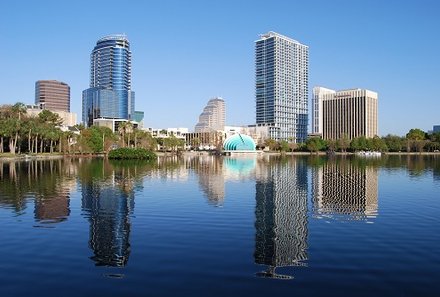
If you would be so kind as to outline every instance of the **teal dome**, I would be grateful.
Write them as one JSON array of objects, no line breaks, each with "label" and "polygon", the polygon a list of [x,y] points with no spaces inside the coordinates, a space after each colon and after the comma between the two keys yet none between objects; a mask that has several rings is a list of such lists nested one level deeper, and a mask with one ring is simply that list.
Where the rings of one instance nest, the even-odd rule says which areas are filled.
[{"label": "teal dome", "polygon": [[223,144],[223,146],[224,150],[233,151],[245,151],[243,150],[250,151],[248,150],[255,151],[256,149],[256,145],[253,139],[249,136],[242,134],[234,134],[226,139]]}]

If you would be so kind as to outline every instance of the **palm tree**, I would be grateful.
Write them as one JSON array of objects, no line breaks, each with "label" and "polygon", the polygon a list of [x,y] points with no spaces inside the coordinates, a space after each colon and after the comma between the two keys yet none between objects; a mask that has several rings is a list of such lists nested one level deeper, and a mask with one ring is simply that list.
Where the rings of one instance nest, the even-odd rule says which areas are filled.
[{"label": "palm tree", "polygon": [[127,134],[128,138],[127,145],[128,147],[130,144],[130,134],[132,133],[133,129],[133,125],[132,123],[127,121],[128,122],[122,122],[119,124],[118,131],[119,133],[122,137],[122,146],[125,147],[125,137]]},{"label": "palm tree", "polygon": [[26,105],[23,103],[19,102],[15,104],[14,104],[11,109],[13,114],[18,116],[18,120],[21,120],[21,116],[22,114],[26,114]]},{"label": "palm tree", "polygon": [[127,122],[121,122],[118,127],[118,131],[119,133],[122,137],[122,147],[125,147],[125,137],[127,125]]}]

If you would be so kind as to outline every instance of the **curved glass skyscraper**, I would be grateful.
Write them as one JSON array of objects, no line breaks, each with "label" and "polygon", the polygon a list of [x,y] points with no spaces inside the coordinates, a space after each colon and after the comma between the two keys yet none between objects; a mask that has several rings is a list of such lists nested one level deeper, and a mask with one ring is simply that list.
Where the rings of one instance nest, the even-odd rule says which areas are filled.
[{"label": "curved glass skyscraper", "polygon": [[87,127],[93,125],[93,119],[100,118],[125,119],[130,119],[134,114],[134,92],[131,91],[131,54],[129,41],[125,35],[111,35],[99,39],[91,54],[90,88],[83,91],[82,99],[83,101],[83,121]]}]

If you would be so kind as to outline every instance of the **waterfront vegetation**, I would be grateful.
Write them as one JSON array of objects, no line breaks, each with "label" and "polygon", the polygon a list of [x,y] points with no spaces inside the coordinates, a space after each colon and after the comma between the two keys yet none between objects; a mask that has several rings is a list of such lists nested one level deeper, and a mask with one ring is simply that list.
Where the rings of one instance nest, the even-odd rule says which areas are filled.
[{"label": "waterfront vegetation", "polygon": [[125,147],[127,148],[118,148],[110,151],[108,155],[109,160],[110,159],[116,159],[120,160],[131,159],[152,160],[155,160],[157,157],[155,153],[151,151],[147,150],[143,148],[129,148]]},{"label": "waterfront vegetation", "polygon": [[259,145],[260,148],[268,148],[272,151],[289,152],[297,151],[320,152],[351,152],[368,151],[391,152],[438,152],[440,149],[440,133],[427,133],[419,129],[411,129],[405,136],[389,135],[382,137],[376,136],[372,138],[367,138],[363,136],[355,138],[351,140],[344,134],[340,139],[330,140],[325,140],[319,137],[309,137],[306,142],[297,144],[292,142],[282,141],[276,141],[272,139],[268,139],[264,143]]},{"label": "waterfront vegetation", "polygon": [[[17,154],[41,154],[45,153],[72,154],[107,154],[115,148],[141,148],[150,152],[159,150],[175,153],[183,150],[187,147],[198,147],[200,143],[199,139],[194,139],[186,147],[184,139],[179,138],[172,134],[165,137],[153,137],[149,132],[139,129],[129,122],[120,123],[117,131],[113,133],[110,128],[93,126],[86,129],[82,124],[69,129],[61,129],[62,120],[57,114],[47,110],[43,110],[35,117],[26,114],[26,106],[22,103],[17,103],[13,105],[0,105],[0,155],[5,156],[13,156]],[[435,152],[440,150],[440,133],[427,133],[419,129],[411,129],[405,136],[389,135],[382,137],[367,138],[362,136],[351,140],[344,134],[340,139],[330,140],[325,140],[319,137],[310,137],[303,143],[295,143],[294,138],[287,141],[278,141],[270,139],[258,144],[257,148],[271,151],[286,152],[343,152],[371,151],[392,152]]]}]

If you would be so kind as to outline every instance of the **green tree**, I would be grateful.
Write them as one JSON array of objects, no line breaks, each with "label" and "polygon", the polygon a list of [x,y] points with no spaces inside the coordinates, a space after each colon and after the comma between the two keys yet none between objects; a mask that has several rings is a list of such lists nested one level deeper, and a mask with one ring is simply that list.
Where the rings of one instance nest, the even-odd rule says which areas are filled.
[{"label": "green tree", "polygon": [[347,152],[346,151],[350,146],[350,140],[347,135],[348,134],[343,133],[339,139],[337,141],[337,145],[339,149],[343,152]]},{"label": "green tree", "polygon": [[355,138],[351,141],[350,146],[351,150],[356,151],[354,152],[358,151],[367,150],[365,151],[371,150],[371,142],[364,136],[360,136]]},{"label": "green tree", "polygon": [[[122,147],[130,146],[130,136],[133,131],[133,125],[132,123],[127,121],[128,122],[123,122],[119,123],[118,130],[119,133],[121,138]],[[126,139],[127,137],[127,141]]]},{"label": "green tree", "polygon": [[315,152],[315,153],[326,148],[326,144],[324,140],[322,138],[318,137],[311,137],[306,140],[306,148],[311,152]]},{"label": "green tree", "polygon": [[157,141],[156,139],[152,137],[151,133],[150,133],[146,131],[139,130],[138,133],[137,139],[138,143],[138,145],[151,151],[155,151],[157,148]]},{"label": "green tree", "polygon": [[60,126],[63,122],[63,121],[58,114],[45,109],[38,114],[39,121],[42,123],[46,123],[50,125],[51,126]]},{"label": "green tree", "polygon": [[289,143],[287,141],[283,140],[282,139],[279,143],[279,147],[280,151],[285,152],[286,152],[290,150]]},{"label": "green tree", "polygon": [[426,139],[426,135],[424,131],[420,130],[422,129],[414,128],[416,129],[410,129],[408,133],[406,134],[406,138],[412,140],[424,140]]},{"label": "green tree", "polygon": [[114,139],[114,135],[110,128],[105,127],[92,126],[81,131],[82,143],[83,148],[87,148],[90,152],[95,153],[106,152],[113,143]]},{"label": "green tree", "polygon": [[426,133],[420,129],[416,128],[412,129],[411,128],[407,134],[406,133],[407,145],[407,151],[417,151],[421,152],[426,143],[425,138],[426,140]]},{"label": "green tree", "polygon": [[272,139],[268,138],[270,139],[266,139],[264,143],[266,148],[267,147],[270,149],[268,150],[274,151],[272,150],[277,150],[278,148],[279,143],[276,140]]},{"label": "green tree", "polygon": [[370,144],[369,146],[371,150],[375,151],[384,152],[388,150],[388,148],[386,145],[385,141],[381,138],[377,136],[373,137],[374,138],[369,139]]},{"label": "green tree", "polygon": [[397,152],[401,151],[404,146],[404,142],[402,138],[400,136],[388,134],[388,135],[382,138],[386,145],[389,151],[393,152]]}]

